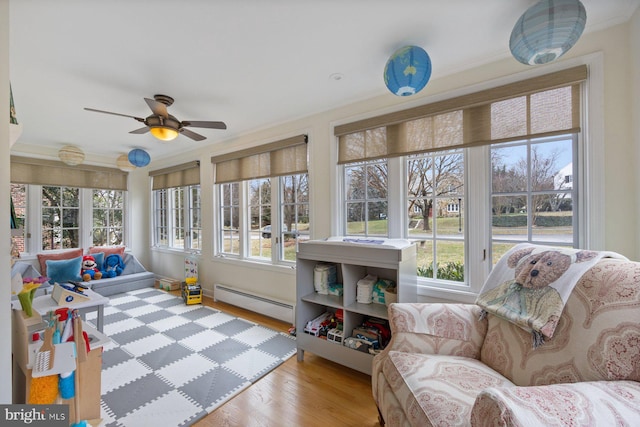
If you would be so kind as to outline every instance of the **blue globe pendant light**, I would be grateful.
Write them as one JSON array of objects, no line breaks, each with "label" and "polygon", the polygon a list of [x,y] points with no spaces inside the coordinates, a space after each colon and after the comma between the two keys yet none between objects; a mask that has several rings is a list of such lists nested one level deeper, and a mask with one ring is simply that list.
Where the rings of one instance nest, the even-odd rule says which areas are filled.
[{"label": "blue globe pendant light", "polygon": [[394,52],[387,62],[384,71],[384,80],[387,87],[392,93],[398,96],[408,96],[413,95],[423,89],[430,79],[432,68],[430,57],[425,50],[417,46],[405,46]]},{"label": "blue globe pendant light", "polygon": [[128,159],[131,164],[137,167],[143,167],[149,164],[151,159],[149,154],[145,150],[139,149],[132,149],[128,154]]},{"label": "blue globe pendant light", "polygon": [[526,10],[516,23],[512,31],[509,44],[512,54],[519,62],[529,65],[544,64],[556,60],[574,46],[583,32],[586,22],[586,11],[582,3],[578,0],[542,0]]}]

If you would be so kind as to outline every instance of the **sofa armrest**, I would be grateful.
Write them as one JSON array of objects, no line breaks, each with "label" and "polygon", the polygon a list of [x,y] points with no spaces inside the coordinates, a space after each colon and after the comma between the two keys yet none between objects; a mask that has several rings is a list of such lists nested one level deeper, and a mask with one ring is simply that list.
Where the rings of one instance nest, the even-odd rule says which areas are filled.
[{"label": "sofa armrest", "polygon": [[487,388],[478,395],[474,404],[471,415],[471,425],[475,427],[490,426],[538,426],[607,425],[635,425],[640,418],[640,383],[632,381],[595,381],[541,386],[498,388]]},{"label": "sofa armrest", "polygon": [[487,320],[480,320],[481,307],[475,305],[467,304],[432,303],[395,303],[388,306],[389,318],[392,335],[392,340],[385,350],[454,355],[477,358],[487,330]]}]

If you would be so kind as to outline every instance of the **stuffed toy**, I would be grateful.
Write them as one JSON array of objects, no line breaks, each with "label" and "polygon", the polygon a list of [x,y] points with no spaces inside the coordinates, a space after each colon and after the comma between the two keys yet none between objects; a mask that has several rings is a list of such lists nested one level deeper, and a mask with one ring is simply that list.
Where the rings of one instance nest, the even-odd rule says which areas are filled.
[{"label": "stuffed toy", "polygon": [[98,280],[102,278],[102,274],[97,265],[96,261],[94,257],[90,255],[84,255],[83,258],[81,268],[81,274],[83,281]]},{"label": "stuffed toy", "polygon": [[102,278],[112,278],[121,275],[121,274],[125,267],[122,257],[118,254],[110,254],[105,257],[104,262],[102,273]]}]

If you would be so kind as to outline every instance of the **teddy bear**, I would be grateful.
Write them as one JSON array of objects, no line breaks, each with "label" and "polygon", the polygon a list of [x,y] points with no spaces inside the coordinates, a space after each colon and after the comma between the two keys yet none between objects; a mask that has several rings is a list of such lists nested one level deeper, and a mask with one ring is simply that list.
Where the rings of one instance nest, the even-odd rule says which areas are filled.
[{"label": "teddy bear", "polygon": [[121,275],[121,274],[125,267],[122,257],[118,254],[110,254],[105,257],[104,262],[104,267],[102,271],[102,277],[107,278],[112,278]]},{"label": "teddy bear", "polygon": [[550,285],[560,278],[574,262],[587,261],[598,255],[592,251],[578,251],[574,254],[570,254],[557,250],[536,251],[533,247],[518,250],[509,256],[507,263],[509,268],[515,269],[514,279],[506,281],[500,285],[482,294],[481,298],[486,302],[486,306],[496,308],[496,314],[511,320],[519,318],[526,318],[528,326],[533,330],[540,331],[544,336],[551,337],[556,326],[564,304],[558,291]]},{"label": "teddy bear", "polygon": [[102,278],[102,274],[98,267],[98,266],[94,257],[90,255],[83,256],[81,270],[81,274],[83,281],[98,280]]}]

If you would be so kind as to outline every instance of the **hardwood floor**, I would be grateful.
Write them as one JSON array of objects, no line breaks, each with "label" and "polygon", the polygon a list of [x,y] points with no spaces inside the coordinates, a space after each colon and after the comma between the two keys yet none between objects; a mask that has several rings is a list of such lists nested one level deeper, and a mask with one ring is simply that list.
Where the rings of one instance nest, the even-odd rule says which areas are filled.
[{"label": "hardwood floor", "polygon": [[[238,426],[247,427],[290,426],[379,427],[376,407],[371,394],[371,384],[369,376],[324,359],[307,352],[302,363],[294,356],[212,413],[193,425],[199,427],[209,427]],[[206,297],[202,299],[206,305],[286,333],[290,325],[228,304],[216,302]]]}]

